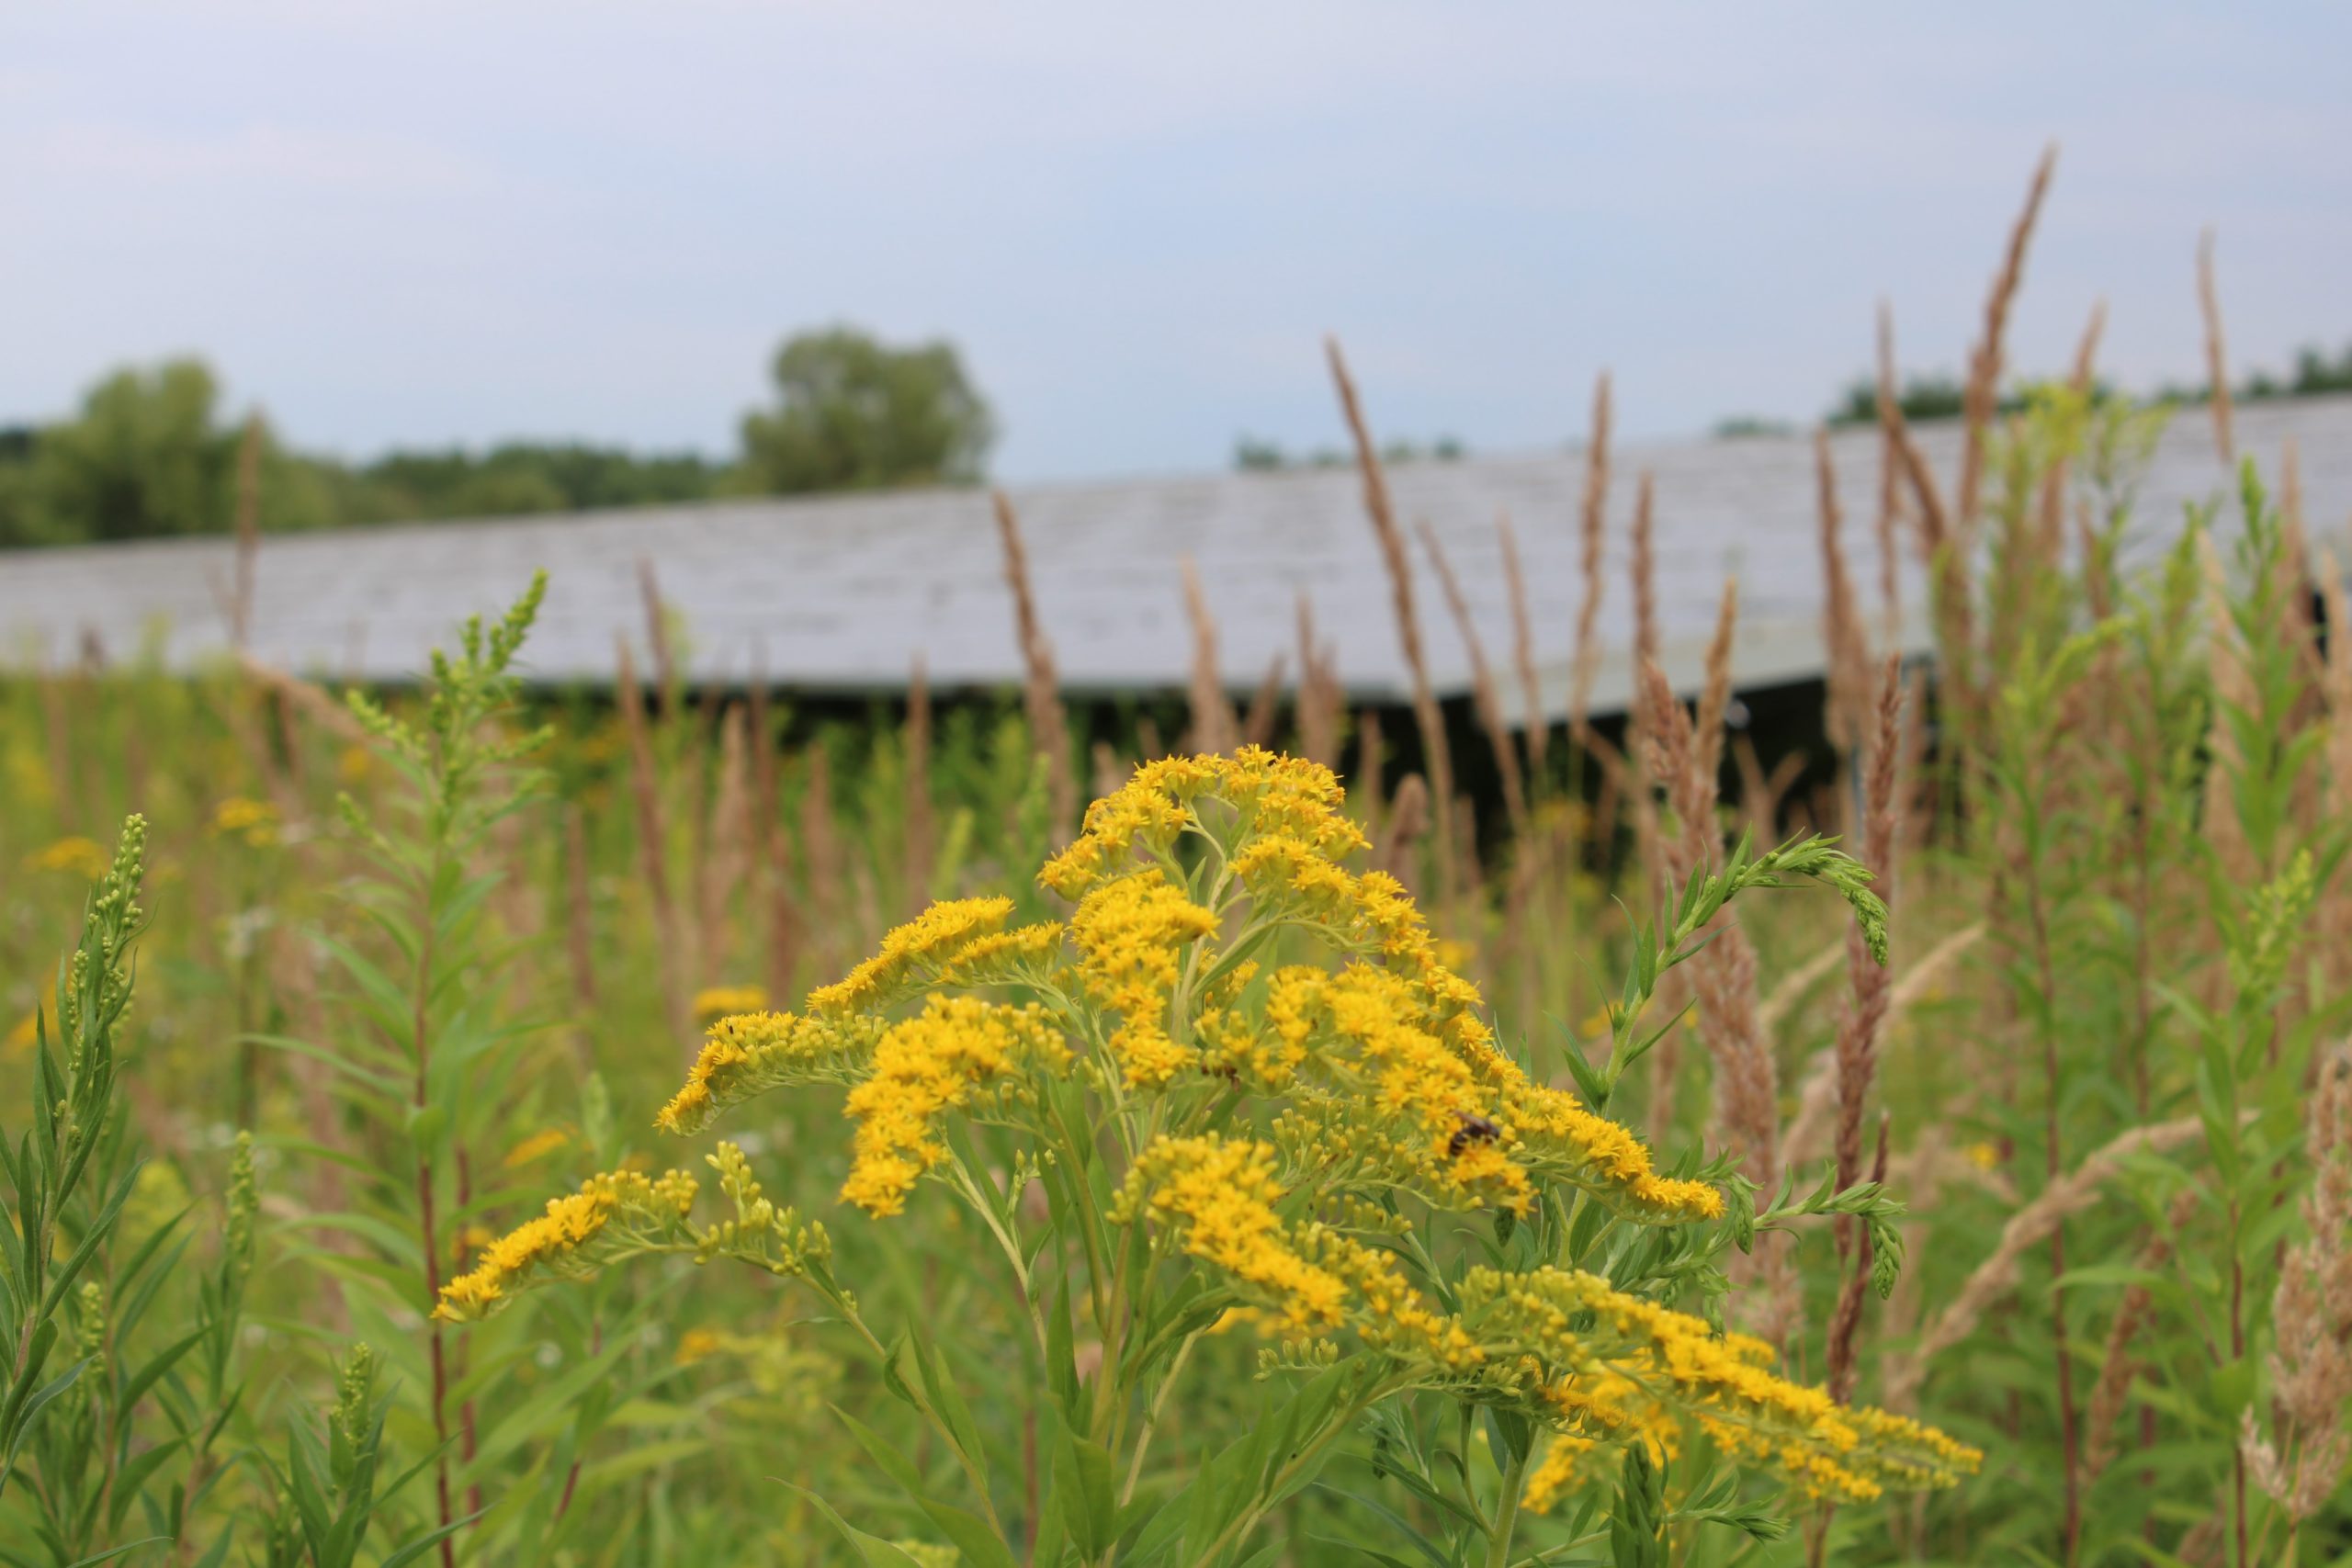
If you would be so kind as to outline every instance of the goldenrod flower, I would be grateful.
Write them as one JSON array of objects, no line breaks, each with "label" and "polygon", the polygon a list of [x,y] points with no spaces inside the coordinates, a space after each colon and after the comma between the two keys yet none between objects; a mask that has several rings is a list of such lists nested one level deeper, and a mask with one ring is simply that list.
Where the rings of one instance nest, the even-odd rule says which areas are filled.
[{"label": "goldenrod flower", "polygon": [[1106,1043],[1130,1086],[1164,1085],[1194,1058],[1193,1052],[1170,1038],[1167,1015],[1170,1000],[1180,976],[1183,951],[1218,930],[1216,914],[1196,905],[1154,867],[1104,884],[1087,895],[1071,919],[1070,934],[1081,955],[1078,972],[1086,991],[1097,1003],[1118,1013],[1123,1021]]},{"label": "goldenrod flower", "polygon": [[10,1052],[19,1054],[31,1051],[39,1042],[40,1019],[36,1012],[28,1011],[12,1029],[6,1038],[6,1047]]}]

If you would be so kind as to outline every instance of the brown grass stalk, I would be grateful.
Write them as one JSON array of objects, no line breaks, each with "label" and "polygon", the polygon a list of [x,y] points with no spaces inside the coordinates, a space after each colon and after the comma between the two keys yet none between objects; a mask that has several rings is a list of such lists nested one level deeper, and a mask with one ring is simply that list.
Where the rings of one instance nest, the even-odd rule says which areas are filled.
[{"label": "brown grass stalk", "polygon": [[[2049,466],[2041,479],[2038,507],[2037,547],[2041,565],[2055,570],[2063,555],[2066,517],[2066,491],[2071,465],[2063,451]],[[2095,389],[2096,355],[2103,335],[2106,317],[2105,300],[2096,301],[2076,350],[2068,382],[2069,391],[2077,398],[2087,399]]]},{"label": "brown grass stalk", "polygon": [[1239,726],[1223,686],[1218,669],[1216,624],[1205,598],[1195,563],[1188,555],[1182,563],[1183,591],[1193,650],[1189,690],[1191,732],[1184,747],[1193,753],[1231,753],[1239,742]]},{"label": "brown grass stalk", "polygon": [[931,774],[933,713],[925,660],[919,654],[911,664],[905,728],[905,768],[903,806],[905,905],[910,914],[918,913],[931,902],[935,831]]},{"label": "brown grass stalk", "polygon": [[[1839,1019],[1836,1043],[1838,1118],[1834,1141],[1838,1184],[1841,1190],[1854,1184],[1860,1173],[1862,1114],[1871,1089],[1891,1003],[1890,971],[1872,958],[1857,926],[1848,932],[1849,997]],[[1889,654],[1880,681],[1875,726],[1868,750],[1860,860],[1873,874],[1875,890],[1892,908],[1899,803],[1896,784],[1902,729],[1902,672],[1899,656]],[[1849,1266],[1828,1347],[1828,1378],[1833,1396],[1844,1400],[1851,1395],[1856,1370],[1854,1337],[1870,1264],[1867,1245],[1857,1247],[1856,1227],[1843,1215],[1834,1226],[1839,1255]],[[1884,1166],[1886,1130],[1882,1120],[1877,1164]]]},{"label": "brown grass stalk", "polygon": [[[1745,1175],[1763,1188],[1771,1188],[1778,1177],[1778,1077],[1771,1051],[1762,1033],[1756,988],[1757,957],[1732,909],[1700,934],[1710,939],[1687,964],[1699,1000],[1698,1032],[1715,1065],[1713,1141],[1733,1153]],[[1700,752],[1691,721],[1654,661],[1641,665],[1640,704],[1648,772],[1665,791],[1679,831],[1660,840],[1669,886],[1679,888],[1698,868],[1713,866],[1720,858],[1715,779],[1699,767]]]},{"label": "brown grass stalk", "polygon": [[[704,964],[718,964],[732,962],[732,945],[727,939],[728,916],[753,864],[752,802],[746,715],[741,703],[728,703],[719,720],[718,778],[705,838],[707,849],[697,872],[698,921]],[[703,977],[716,983],[732,983],[730,975],[713,973]]]},{"label": "brown grass stalk", "polygon": [[1513,526],[1507,513],[1498,515],[1497,528],[1513,629],[1513,662],[1521,697],[1522,721],[1530,773],[1540,784],[1549,739],[1549,724],[1543,708],[1526,582]]},{"label": "brown grass stalk", "polygon": [[[2116,1434],[2131,1389],[2144,1366],[2134,1352],[2137,1339],[2154,1319],[2154,1290],[2143,1282],[2135,1282],[2126,1288],[2110,1327],[2100,1362],[2100,1371],[2087,1407],[2085,1479],[2093,1483],[2109,1468],[2120,1450]],[[2186,1191],[2174,1201],[2166,1227],[2153,1231],[2133,1262],[2142,1272],[2155,1273],[2168,1266],[2174,1254],[2173,1237],[2185,1225],[2194,1210],[2195,1195]]]},{"label": "brown grass stalk", "polygon": [[1439,866],[1441,905],[1450,910],[1453,902],[1454,861],[1451,807],[1454,787],[1443,717],[1430,679],[1415,604],[1410,559],[1402,530],[1395,515],[1383,468],[1337,339],[1327,339],[1327,355],[1357,454],[1365,508],[1375,533],[1392,590],[1392,607],[1411,683],[1413,708],[1422,744],[1424,766],[1434,799],[1435,850]]},{"label": "brown grass stalk", "polygon": [[1603,562],[1607,491],[1609,487],[1611,401],[1610,376],[1604,369],[1596,380],[1579,525],[1581,600],[1577,617],[1569,715],[1571,732],[1581,738],[1587,730],[1590,692],[1599,661],[1598,627],[1605,584]]},{"label": "brown grass stalk", "polygon": [[808,907],[824,939],[818,956],[829,971],[842,966],[845,957],[840,949],[855,925],[841,843],[836,829],[830,750],[819,740],[805,749],[807,779],[800,804],[800,844]]},{"label": "brown grass stalk", "polygon": [[266,431],[259,412],[249,415],[240,445],[236,477],[234,581],[232,600],[232,642],[241,653],[249,643],[260,540],[259,521],[260,469]]},{"label": "brown grass stalk", "polygon": [[1826,430],[1815,429],[1815,441],[1818,528],[1825,586],[1823,621],[1828,736],[1834,747],[1849,754],[1862,742],[1870,657],[1867,637],[1855,599],[1842,543],[1842,514],[1838,497],[1836,473]]},{"label": "brown grass stalk", "polygon": [[[1808,1165],[1830,1149],[1839,1095],[1835,1046],[1815,1053],[1800,1081],[1797,1111],[1789,1122],[1782,1138],[1783,1168],[1793,1169]],[[1945,939],[1912,965],[1890,989],[1881,1032],[1883,1039],[1895,1021],[1940,985],[1947,971],[1985,934],[1986,927],[1979,921]],[[1844,951],[1841,943],[1827,950],[1832,962]]]},{"label": "brown grass stalk", "polygon": [[2194,1116],[2133,1128],[2117,1136],[2052,1183],[2012,1216],[2004,1226],[1995,1247],[1937,1315],[1926,1325],[1910,1355],[1890,1360],[1885,1403],[1897,1410],[1911,1408],[1928,1367],[1974,1332],[1986,1312],[2018,1288],[2024,1256],[2045,1244],[2067,1217],[2097,1202],[2101,1187],[2120,1171],[2127,1160],[2142,1153],[2162,1155],[2203,1139],[2206,1131],[2202,1120]]},{"label": "brown grass stalk", "polygon": [[1418,844],[1429,827],[1431,804],[1426,783],[1419,773],[1411,773],[1401,780],[1387,815],[1385,836],[1375,840],[1375,857],[1381,868],[1409,886],[1418,881]]},{"label": "brown grass stalk", "polygon": [[1240,739],[1249,745],[1270,749],[1275,739],[1280,718],[1280,705],[1287,670],[1285,657],[1278,652],[1271,660],[1239,722]]},{"label": "brown grass stalk", "polygon": [[1303,590],[1296,601],[1299,668],[1300,671],[1296,698],[1295,728],[1300,752],[1310,760],[1336,769],[1339,764],[1345,700],[1329,651],[1317,637],[1311,602]]},{"label": "brown grass stalk", "polygon": [[650,558],[640,558],[638,563],[638,578],[649,646],[652,657],[656,700],[651,711],[663,717],[672,714],[679,699],[679,671],[676,667],[667,612],[661,595],[654,563]]},{"label": "brown grass stalk", "polygon": [[1632,535],[1631,572],[1634,608],[1634,654],[1636,670],[1660,660],[1660,637],[1655,544],[1654,476],[1645,470],[1639,475]]},{"label": "brown grass stalk", "polygon": [[1499,685],[1489,662],[1466,596],[1434,529],[1424,520],[1416,530],[1437,574],[1450,611],[1471,662],[1474,707],[1488,739],[1500,781],[1507,814],[1515,835],[1523,835],[1527,823],[1526,792],[1519,756],[1512,739]]},{"label": "brown grass stalk", "polygon": [[639,868],[651,904],[659,973],[666,1015],[676,1043],[691,1051],[694,1036],[689,980],[684,972],[684,940],[671,883],[667,845],[669,826],[651,742],[644,696],[632,651],[625,637],[617,638],[617,698],[630,758],[630,784],[638,827]]},{"label": "brown grass stalk", "polygon": [[1051,831],[1056,842],[1075,827],[1079,806],[1066,711],[1062,704],[1053,652],[1038,616],[1020,523],[1007,494],[1001,491],[992,492],[993,508],[1004,557],[1006,581],[1013,600],[1016,629],[1025,669],[1024,708],[1034,748],[1047,759]]},{"label": "brown grass stalk", "polygon": [[1963,389],[1963,439],[1956,519],[1965,536],[1972,536],[1980,501],[1986,442],[1996,408],[2000,379],[2004,367],[2004,340],[2009,313],[2021,283],[2027,252],[2055,164],[2057,150],[2054,144],[2045,150],[2031,178],[2025,203],[2012,229],[2001,267],[1987,299],[1983,335],[1972,355],[1969,375]]},{"label": "brown grass stalk", "polygon": [[2210,408],[2217,450],[2224,464],[2233,466],[2236,461],[2233,400],[2228,371],[2227,345],[2214,265],[2215,232],[2210,226],[2201,233],[2198,254],[2198,288],[2204,331],[2204,348],[2211,390]]},{"label": "brown grass stalk", "polygon": [[1739,601],[1737,580],[1727,578],[1719,603],[1718,616],[1705,658],[1702,685],[1693,717],[1695,761],[1700,771],[1719,788],[1725,723],[1732,694],[1732,663]]},{"label": "brown grass stalk", "polygon": [[1899,646],[1902,618],[1897,536],[1903,508],[1905,463],[1885,411],[1899,410],[1895,379],[1894,329],[1891,306],[1882,299],[1877,313],[1876,392],[1880,419],[1880,485],[1874,530],[1879,556],[1879,586],[1883,637],[1890,648]]},{"label": "brown grass stalk", "polygon": [[594,951],[594,926],[589,855],[584,814],[577,803],[570,805],[564,812],[566,916],[566,942],[573,994],[583,1010],[595,1007],[598,994]]}]

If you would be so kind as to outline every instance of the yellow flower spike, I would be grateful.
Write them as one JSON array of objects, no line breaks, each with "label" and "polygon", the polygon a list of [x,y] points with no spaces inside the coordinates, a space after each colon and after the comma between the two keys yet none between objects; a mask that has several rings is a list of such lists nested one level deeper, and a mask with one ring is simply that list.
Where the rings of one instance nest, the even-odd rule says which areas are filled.
[{"label": "yellow flower spike", "polygon": [[658,1128],[683,1136],[704,1129],[721,1110],[787,1084],[812,1081],[848,1081],[863,1069],[886,1025],[874,1019],[801,1017],[790,1013],[761,1012],[721,1018],[707,1028],[704,1043],[684,1086],[655,1117]]},{"label": "yellow flower spike", "polygon": [[[487,1316],[516,1291],[544,1277],[583,1278],[595,1272],[619,1248],[607,1241],[682,1235],[698,1185],[691,1176],[673,1170],[655,1179],[628,1171],[592,1176],[576,1193],[549,1201],[543,1213],[481,1247],[475,1268],[445,1284],[433,1316],[444,1321],[465,1322]],[[627,1238],[608,1236],[614,1228],[628,1232]]]},{"label": "yellow flower spike", "polygon": [[857,964],[843,980],[810,992],[807,1005],[810,1013],[838,1016],[848,1012],[886,1008],[933,980],[971,943],[1001,931],[1013,908],[1012,899],[1000,897],[942,901],[932,905],[914,919],[887,932],[876,955]]}]

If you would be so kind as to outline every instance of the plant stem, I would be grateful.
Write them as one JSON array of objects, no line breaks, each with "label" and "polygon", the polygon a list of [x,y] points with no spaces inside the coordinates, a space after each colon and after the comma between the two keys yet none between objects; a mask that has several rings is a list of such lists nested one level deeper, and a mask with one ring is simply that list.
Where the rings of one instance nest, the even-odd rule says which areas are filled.
[{"label": "plant stem", "polygon": [[1510,1568],[1511,1544],[1524,1489],[1525,1475],[1532,1451],[1532,1448],[1516,1455],[1501,1472],[1501,1491],[1488,1532],[1487,1568]]}]

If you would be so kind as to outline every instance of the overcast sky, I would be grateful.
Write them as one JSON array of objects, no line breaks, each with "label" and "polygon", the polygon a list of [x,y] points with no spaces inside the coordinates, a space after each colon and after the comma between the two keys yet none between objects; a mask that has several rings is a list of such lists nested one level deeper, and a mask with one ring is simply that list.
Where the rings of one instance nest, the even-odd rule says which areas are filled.
[{"label": "overcast sky", "polygon": [[1957,368],[2035,155],[2054,138],[2062,159],[2012,336],[2021,368],[2060,364],[2097,297],[2110,303],[2106,368],[2131,386],[2199,373],[2192,265],[2199,229],[2215,223],[2234,363],[2282,365],[2300,343],[2352,341],[2352,10],[2324,6],[1426,4],[1091,5],[298,3],[131,6],[13,4],[0,20],[0,423],[60,414],[105,367],[194,350],[298,443],[361,457],[391,446],[560,436],[726,452],[785,333],[840,319],[899,338],[952,336],[1001,417],[996,471],[1015,480],[1221,467],[1244,431],[1305,448],[1340,437],[1318,339],[1343,338],[1383,434],[1522,449],[1580,433],[1593,373],[1614,367],[1623,428],[1639,435],[1695,432],[1731,413],[1810,419],[1869,358],[1874,300],[1891,297],[1908,367]]}]

